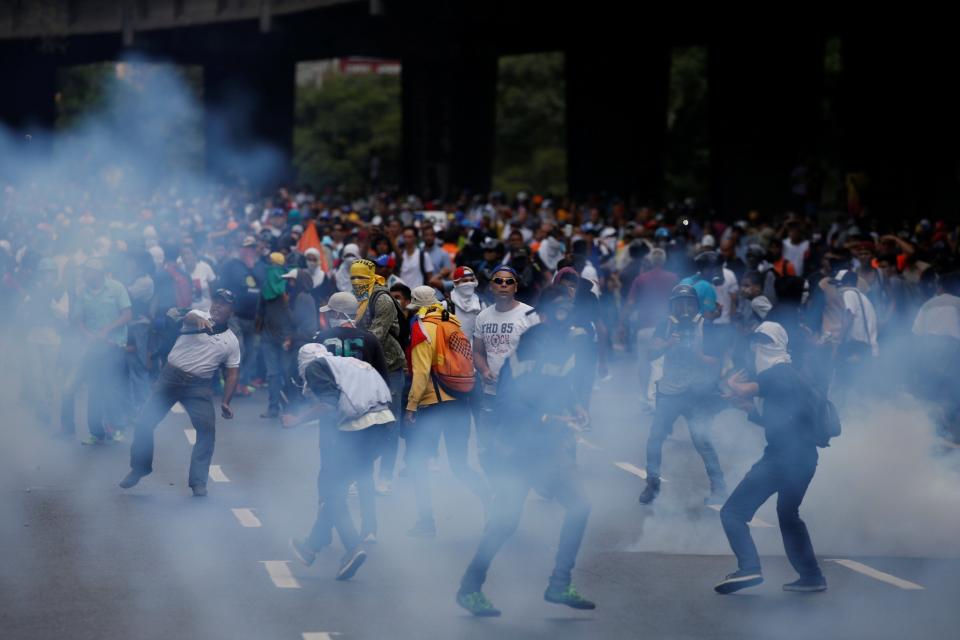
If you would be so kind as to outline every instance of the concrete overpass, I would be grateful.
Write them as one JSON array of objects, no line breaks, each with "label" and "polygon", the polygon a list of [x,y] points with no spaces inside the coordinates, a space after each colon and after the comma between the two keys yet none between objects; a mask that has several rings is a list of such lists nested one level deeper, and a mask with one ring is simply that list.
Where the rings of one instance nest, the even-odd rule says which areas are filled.
[{"label": "concrete overpass", "polygon": [[[863,22],[862,16],[820,11],[782,17],[699,11],[684,3],[656,6],[598,0],[569,4],[529,0],[83,0],[10,0],[0,4],[0,120],[16,128],[53,125],[56,70],[60,66],[117,59],[127,51],[204,67],[204,99],[212,113],[240,89],[257,96],[244,121],[226,122],[207,117],[207,129],[267,140],[289,153],[292,145],[294,72],[297,61],[353,55],[399,58],[403,65],[403,187],[428,194],[463,188],[482,191],[490,187],[494,151],[497,57],[533,51],[564,51],[566,64],[569,189],[575,195],[605,192],[655,201],[662,192],[669,49],[685,43],[709,47],[710,121],[714,204],[726,214],[741,214],[750,207],[774,211],[787,207],[790,171],[802,154],[816,155],[823,135],[839,136],[847,168],[868,171],[878,205],[892,213],[955,214],[959,202],[957,149],[960,145],[960,102],[949,81],[960,50],[955,38],[937,35],[935,21],[914,30],[907,21],[885,27]],[[840,36],[844,59],[838,131],[825,132],[822,111],[825,37]]]}]

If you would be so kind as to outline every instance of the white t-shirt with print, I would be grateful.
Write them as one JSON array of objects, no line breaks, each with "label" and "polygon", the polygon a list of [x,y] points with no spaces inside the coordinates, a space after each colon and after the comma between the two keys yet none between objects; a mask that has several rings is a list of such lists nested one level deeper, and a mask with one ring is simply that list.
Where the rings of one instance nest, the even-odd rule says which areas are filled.
[{"label": "white t-shirt with print", "polygon": [[[481,310],[476,319],[473,333],[474,341],[483,340],[488,366],[493,374],[498,375],[506,359],[515,351],[524,332],[539,323],[539,319],[532,307],[523,303],[519,303],[511,311],[499,312],[494,305]],[[484,392],[488,394],[496,394],[496,385],[484,384]]]}]

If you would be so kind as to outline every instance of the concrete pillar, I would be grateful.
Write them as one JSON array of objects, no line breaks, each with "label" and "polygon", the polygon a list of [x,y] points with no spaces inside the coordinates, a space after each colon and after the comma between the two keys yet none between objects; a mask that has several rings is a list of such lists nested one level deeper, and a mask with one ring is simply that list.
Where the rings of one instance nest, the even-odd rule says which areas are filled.
[{"label": "concrete pillar", "polygon": [[717,41],[710,45],[708,68],[713,188],[713,205],[725,216],[742,217],[753,208],[765,214],[780,214],[791,207],[791,173],[807,154],[815,153],[815,140],[820,120],[824,58],[823,39],[814,35],[795,36],[776,34],[766,37],[756,34]]},{"label": "concrete pillar", "polygon": [[258,52],[227,54],[204,62],[204,123],[207,171],[211,176],[222,178],[238,178],[252,174],[258,179],[269,182],[292,179],[292,165],[295,94],[295,60],[268,45]]},{"label": "concrete pillar", "polygon": [[402,185],[404,189],[434,197],[453,194],[465,189],[477,194],[489,191],[492,179],[494,143],[497,59],[492,51],[464,42],[406,50],[402,58]]},{"label": "concrete pillar", "polygon": [[30,134],[35,138],[41,137],[45,131],[53,128],[56,116],[55,96],[57,88],[56,82],[57,64],[52,56],[39,51],[37,43],[32,41],[28,43],[5,43],[0,46],[0,82],[5,88],[0,104],[0,123],[16,131],[19,136]]},{"label": "concrete pillar", "polygon": [[872,32],[861,31],[841,38],[843,59],[841,113],[847,171],[864,172],[869,180],[862,194],[863,203],[870,214],[893,223],[919,217],[956,219],[960,214],[960,142],[960,100],[951,83],[959,51],[952,39],[936,37],[928,33],[906,34],[895,42]]},{"label": "concrete pillar", "polygon": [[569,193],[577,198],[603,192],[624,197],[632,196],[644,202],[655,202],[661,197],[664,168],[664,148],[666,129],[666,104],[669,81],[669,47],[651,40],[643,44],[614,34],[602,41],[591,41],[573,46],[566,51],[567,139],[568,156],[567,167]]}]

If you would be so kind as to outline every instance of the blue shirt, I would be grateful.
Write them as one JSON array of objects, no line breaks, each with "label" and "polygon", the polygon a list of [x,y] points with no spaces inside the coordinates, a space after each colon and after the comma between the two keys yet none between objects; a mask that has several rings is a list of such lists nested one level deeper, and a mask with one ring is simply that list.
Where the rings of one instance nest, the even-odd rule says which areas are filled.
[{"label": "blue shirt", "polygon": [[682,279],[679,284],[681,284],[693,286],[696,291],[700,304],[702,312],[707,313],[715,311],[717,307],[717,296],[715,287],[709,282],[703,279],[698,275],[695,275]]}]

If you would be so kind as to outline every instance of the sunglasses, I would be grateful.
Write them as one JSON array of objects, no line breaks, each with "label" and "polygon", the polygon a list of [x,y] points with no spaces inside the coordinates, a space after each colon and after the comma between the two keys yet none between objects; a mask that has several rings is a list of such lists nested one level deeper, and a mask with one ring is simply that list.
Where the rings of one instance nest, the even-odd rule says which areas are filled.
[{"label": "sunglasses", "polygon": [[498,285],[512,286],[516,284],[516,280],[512,278],[492,278],[492,282]]},{"label": "sunglasses", "polygon": [[216,290],[215,297],[219,298],[228,303],[233,304],[235,300],[235,295],[230,290],[221,288]]}]

